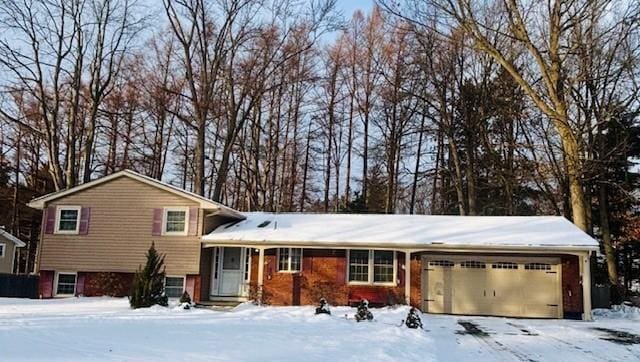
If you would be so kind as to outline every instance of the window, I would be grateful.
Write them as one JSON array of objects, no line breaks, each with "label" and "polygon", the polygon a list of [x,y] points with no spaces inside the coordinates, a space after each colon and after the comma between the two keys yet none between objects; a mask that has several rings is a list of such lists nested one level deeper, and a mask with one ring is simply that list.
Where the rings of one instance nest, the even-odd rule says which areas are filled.
[{"label": "window", "polygon": [[165,295],[170,298],[180,298],[184,291],[184,277],[165,277]]},{"label": "window", "polygon": [[486,268],[486,264],[484,262],[476,261],[464,261],[460,263],[460,266],[463,268],[477,268],[484,269]]},{"label": "window", "polygon": [[0,257],[4,257],[5,251],[5,245],[4,243],[0,243]]},{"label": "window", "polygon": [[81,206],[59,206],[57,209],[56,233],[67,234],[77,234],[79,229],[79,221]]},{"label": "window", "polygon": [[278,248],[278,270],[282,272],[297,272],[301,271],[302,253],[302,248]]},{"label": "window", "polygon": [[511,262],[500,262],[492,264],[492,268],[495,269],[518,269],[518,264]]},{"label": "window", "polygon": [[525,270],[547,270],[545,271],[551,270],[551,265],[546,263],[529,263],[525,264]]},{"label": "window", "polygon": [[394,279],[394,251],[382,251],[378,250],[373,252],[374,256],[374,268],[373,279],[374,283],[393,283]]},{"label": "window", "polygon": [[187,218],[188,208],[166,208],[164,215],[164,234],[186,235],[187,231]]},{"label": "window", "polygon": [[369,279],[369,250],[351,250],[349,253],[349,282],[359,282],[368,283]]},{"label": "window", "polygon": [[394,284],[396,271],[395,255],[395,251],[379,250],[349,250],[348,282],[358,284]]},{"label": "window", "polygon": [[75,293],[76,278],[76,274],[70,273],[58,273],[56,291],[56,295],[74,295]]},{"label": "window", "polygon": [[429,262],[429,266],[451,267],[455,266],[453,265],[455,264],[451,261],[447,260],[434,260]]}]

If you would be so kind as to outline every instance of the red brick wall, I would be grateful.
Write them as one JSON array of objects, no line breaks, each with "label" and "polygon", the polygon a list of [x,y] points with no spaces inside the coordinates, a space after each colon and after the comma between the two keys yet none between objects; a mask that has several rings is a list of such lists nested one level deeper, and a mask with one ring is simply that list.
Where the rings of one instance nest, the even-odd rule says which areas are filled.
[{"label": "red brick wall", "polygon": [[192,302],[196,303],[201,301],[201,275],[187,275],[185,283],[185,289],[191,297]]},{"label": "red brick wall", "polygon": [[561,261],[562,263],[562,296],[564,313],[583,313],[583,306],[582,289],[579,264],[579,257],[567,255],[562,257]]},{"label": "red brick wall", "polygon": [[83,276],[84,278],[83,295],[88,297],[95,296],[102,296],[106,295],[120,297],[128,296],[130,294],[131,286],[133,281],[134,273],[90,272],[78,272],[78,282]]},{"label": "red brick wall", "polygon": [[[285,273],[277,271],[277,249],[266,249],[265,254],[265,260],[263,290],[263,298],[265,303],[276,305],[316,305],[320,297],[326,297],[332,305],[347,305],[351,296],[352,299],[362,296],[375,299],[384,304],[389,303],[404,303],[404,253],[397,253],[398,265],[398,278],[400,282],[396,287],[368,286],[351,286],[346,284],[346,251],[334,249],[304,249],[303,254],[303,264],[301,273]],[[253,284],[257,284],[258,252],[252,252],[251,279]],[[415,268],[420,269],[419,265],[411,266]],[[417,277],[412,276],[412,281]]]},{"label": "red brick wall", "polygon": [[412,255],[411,260],[411,268],[410,295],[410,304],[414,307],[421,309],[422,296],[421,295],[421,271],[422,273],[421,259],[420,255]]}]

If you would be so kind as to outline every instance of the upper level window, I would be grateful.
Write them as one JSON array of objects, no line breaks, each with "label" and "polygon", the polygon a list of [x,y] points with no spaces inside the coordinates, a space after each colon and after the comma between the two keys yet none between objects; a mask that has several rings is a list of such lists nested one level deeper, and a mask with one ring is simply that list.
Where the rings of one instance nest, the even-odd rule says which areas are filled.
[{"label": "upper level window", "polygon": [[0,257],[4,257],[5,251],[5,245],[4,243],[0,243]]},{"label": "upper level window", "polygon": [[396,271],[395,256],[394,251],[380,250],[349,250],[348,282],[356,284],[394,284]]},{"label": "upper level window", "polygon": [[56,233],[77,234],[79,230],[79,223],[80,214],[81,206],[57,206],[56,229]]},{"label": "upper level window", "polygon": [[278,270],[286,272],[297,272],[301,271],[302,253],[302,248],[278,248]]},{"label": "upper level window", "polygon": [[186,235],[187,231],[187,218],[188,208],[166,208],[164,211],[164,229],[163,227],[164,234],[171,234]]}]

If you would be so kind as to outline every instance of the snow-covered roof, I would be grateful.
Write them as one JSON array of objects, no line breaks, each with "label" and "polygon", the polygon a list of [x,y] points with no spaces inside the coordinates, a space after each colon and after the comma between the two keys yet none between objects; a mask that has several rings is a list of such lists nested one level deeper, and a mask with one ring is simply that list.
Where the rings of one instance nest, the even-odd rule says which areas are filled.
[{"label": "snow-covered roof", "polygon": [[553,216],[449,216],[415,215],[358,214],[243,213],[247,218],[241,221],[220,226],[209,234],[202,237],[204,243],[248,244],[253,245],[284,245],[308,245],[321,244],[347,246],[400,246],[408,248],[435,245],[485,247],[495,246],[514,247],[597,249],[599,243],[563,217]]},{"label": "snow-covered roof", "polygon": [[217,209],[222,214],[233,218],[242,219],[244,216],[239,212],[224,205],[194,193],[150,177],[138,173],[131,170],[126,169],[68,189],[44,195],[34,199],[28,203],[28,206],[37,209],[43,209],[46,203],[54,200],[83,190],[112,180],[121,177],[127,177],[144,183],[167,191],[181,196],[199,203],[201,208],[210,209]]},{"label": "snow-covered roof", "polygon": [[6,231],[2,228],[0,228],[0,237],[13,242],[17,247],[23,247],[27,245],[22,241],[10,233]]}]

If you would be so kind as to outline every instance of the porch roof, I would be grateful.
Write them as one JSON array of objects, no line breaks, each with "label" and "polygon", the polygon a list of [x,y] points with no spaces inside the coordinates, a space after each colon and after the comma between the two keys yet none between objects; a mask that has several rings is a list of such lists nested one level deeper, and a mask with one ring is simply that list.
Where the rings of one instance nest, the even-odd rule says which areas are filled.
[{"label": "porch roof", "polygon": [[247,219],[222,225],[209,234],[202,237],[203,244],[243,244],[255,246],[286,245],[320,245],[348,247],[358,247],[395,246],[405,248],[419,248],[441,246],[479,248],[532,248],[551,251],[561,249],[596,250],[599,243],[563,217],[553,216],[506,216],[502,217],[482,216],[389,215],[383,214],[352,214],[264,213],[244,213]]}]

